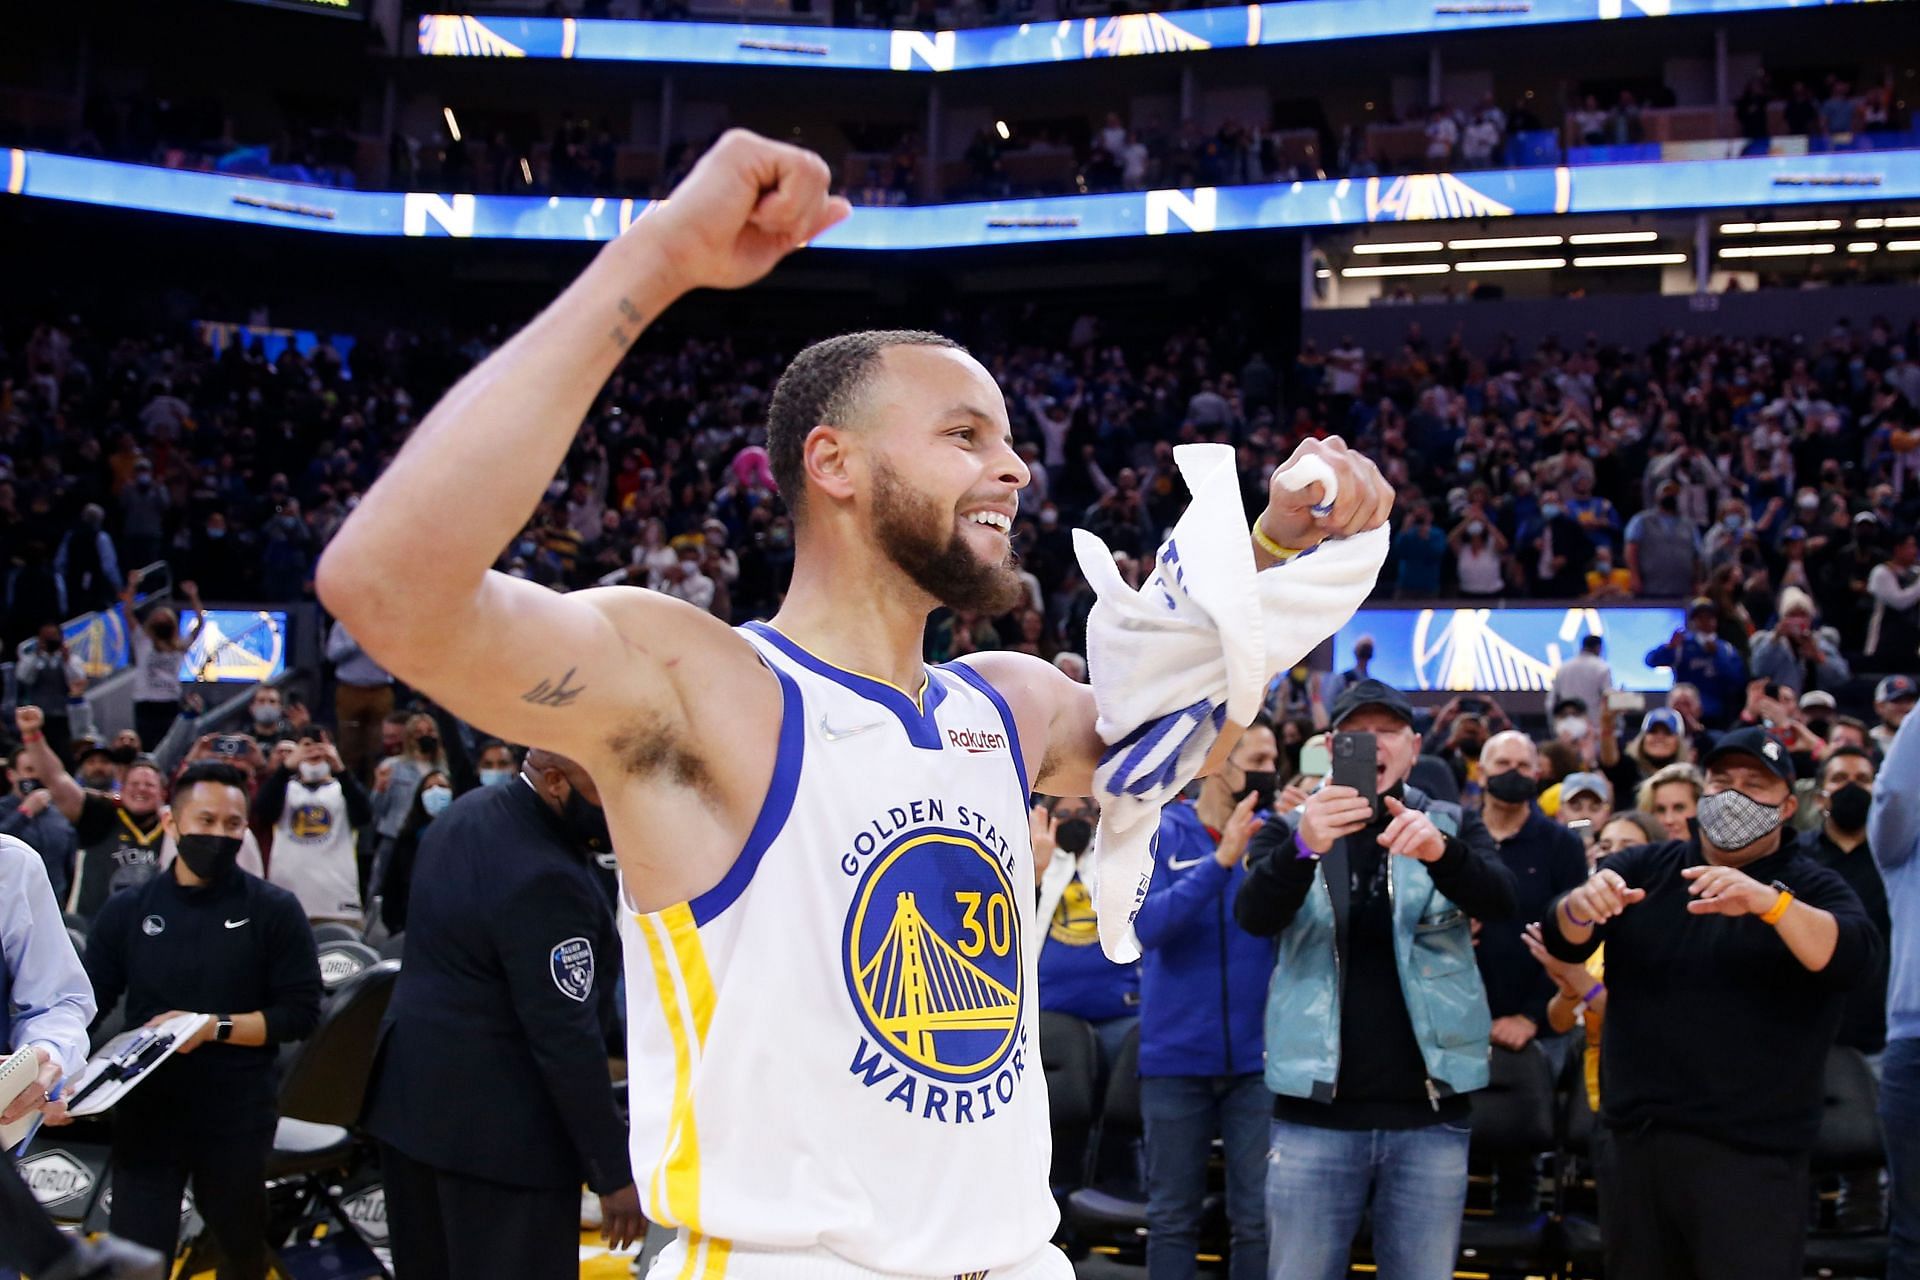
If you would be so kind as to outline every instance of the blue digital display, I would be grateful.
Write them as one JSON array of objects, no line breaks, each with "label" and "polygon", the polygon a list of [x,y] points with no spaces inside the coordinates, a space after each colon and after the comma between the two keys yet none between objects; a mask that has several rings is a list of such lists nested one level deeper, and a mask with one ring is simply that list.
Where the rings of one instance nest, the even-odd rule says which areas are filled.
[{"label": "blue digital display", "polygon": [[1825,7],[1829,3],[1861,3],[1867,0],[1520,0],[1291,0],[1180,11],[1051,21],[953,31],[917,31],[721,23],[425,15],[419,21],[417,48],[425,56],[572,59],[937,72],[1450,31]]},{"label": "blue digital display", "polygon": [[[1825,205],[1920,198],[1920,151],[1877,152],[1501,170],[1023,199],[910,207],[863,207],[813,242],[821,248],[854,250],[913,250],[1259,229],[1308,229],[1397,222],[1515,216]],[[642,214],[650,201],[611,198],[487,196],[342,190],[13,149],[1,154],[6,193],[335,234],[592,242],[612,239]]]},{"label": "blue digital display", "polygon": [[180,676],[183,681],[218,682],[247,682],[270,681],[284,675],[286,668],[286,637],[288,616],[285,611],[208,609],[205,622],[183,657]]},{"label": "blue digital display", "polygon": [[1561,607],[1394,609],[1364,609],[1334,637],[1334,670],[1343,671],[1353,667],[1353,646],[1361,636],[1372,636],[1375,651],[1368,672],[1390,685],[1406,691],[1546,692],[1560,663],[1578,653],[1584,636],[1599,634],[1616,689],[1660,693],[1672,688],[1672,669],[1647,667],[1646,653],[1665,643],[1685,624],[1684,608],[1675,607]]}]

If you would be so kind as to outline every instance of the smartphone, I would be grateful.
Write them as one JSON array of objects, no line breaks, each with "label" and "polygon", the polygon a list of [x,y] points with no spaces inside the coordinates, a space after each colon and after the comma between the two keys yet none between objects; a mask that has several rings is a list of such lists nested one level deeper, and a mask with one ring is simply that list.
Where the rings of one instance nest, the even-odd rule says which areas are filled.
[{"label": "smartphone", "polygon": [[1458,704],[1460,713],[1479,716],[1486,714],[1490,707],[1487,701],[1477,698],[1461,698]]},{"label": "smartphone", "polygon": [[1606,705],[1608,710],[1616,712],[1643,712],[1647,706],[1644,694],[1633,692],[1614,691],[1607,695]]},{"label": "smartphone", "polygon": [[1332,734],[1332,765],[1330,777],[1332,784],[1351,787],[1377,807],[1376,779],[1377,763],[1377,740],[1372,732],[1350,732]]},{"label": "smartphone", "polygon": [[219,755],[231,757],[248,754],[252,741],[244,735],[226,734],[216,738],[212,744],[213,751]]},{"label": "smartphone", "polygon": [[1591,845],[1597,838],[1597,833],[1594,829],[1594,825],[1590,819],[1578,819],[1570,821],[1566,825],[1568,830],[1579,836],[1584,844]]}]

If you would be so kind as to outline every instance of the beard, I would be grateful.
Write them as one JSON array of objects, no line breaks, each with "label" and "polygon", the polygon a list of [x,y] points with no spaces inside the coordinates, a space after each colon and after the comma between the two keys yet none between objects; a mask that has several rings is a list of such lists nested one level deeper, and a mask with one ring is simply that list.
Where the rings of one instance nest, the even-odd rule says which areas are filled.
[{"label": "beard", "polygon": [[[1010,611],[1025,596],[1025,586],[1017,571],[1017,559],[1010,550],[999,563],[984,562],[954,525],[954,517],[935,502],[910,489],[886,462],[875,460],[874,529],[882,550],[919,588],[950,609],[996,615]],[[945,537],[940,531],[944,520]]]}]

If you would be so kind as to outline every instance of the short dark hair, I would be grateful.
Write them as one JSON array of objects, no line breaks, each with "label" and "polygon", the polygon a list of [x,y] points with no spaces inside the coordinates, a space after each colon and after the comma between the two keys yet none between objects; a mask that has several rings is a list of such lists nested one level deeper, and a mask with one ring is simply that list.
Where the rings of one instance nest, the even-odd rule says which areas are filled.
[{"label": "short dark hair", "polygon": [[172,795],[176,798],[183,797],[193,788],[204,783],[238,788],[244,796],[248,794],[247,776],[238,766],[221,761],[203,760],[192,764],[183,770],[175,780],[172,789]]},{"label": "short dark hair", "polygon": [[845,423],[855,407],[857,397],[872,376],[885,349],[899,345],[965,350],[960,344],[941,335],[923,330],[866,330],[830,338],[805,347],[788,364],[773,388],[768,413],[767,449],[773,478],[790,511],[797,516],[803,503],[804,479],[803,445],[812,428],[823,423]]},{"label": "short dark hair", "polygon": [[1872,753],[1861,748],[1850,746],[1842,746],[1831,750],[1824,756],[1819,766],[1818,781],[1823,787],[1827,782],[1831,766],[1836,760],[1852,757],[1864,759],[1874,766],[1877,775],[1877,764]]}]

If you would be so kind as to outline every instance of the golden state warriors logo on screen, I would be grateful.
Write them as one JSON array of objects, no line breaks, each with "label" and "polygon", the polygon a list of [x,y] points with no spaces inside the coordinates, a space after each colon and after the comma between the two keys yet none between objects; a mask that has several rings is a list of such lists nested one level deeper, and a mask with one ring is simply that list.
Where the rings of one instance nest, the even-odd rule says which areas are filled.
[{"label": "golden state warriors logo on screen", "polygon": [[865,1026],[879,1044],[909,1069],[950,1083],[974,1081],[998,1069],[1016,1048],[1021,1026],[1023,972],[1016,893],[1002,863],[977,837],[963,832],[923,829],[908,834],[872,861],[857,888],[845,931],[845,968],[849,992]]}]

